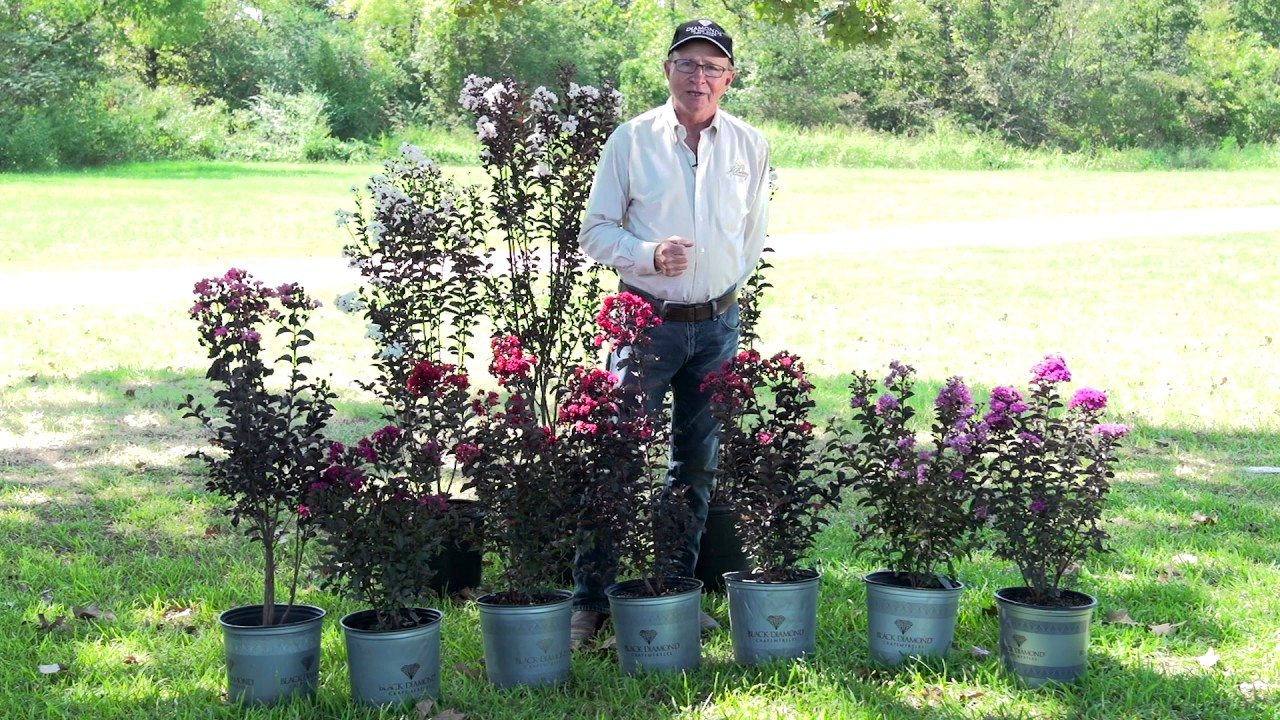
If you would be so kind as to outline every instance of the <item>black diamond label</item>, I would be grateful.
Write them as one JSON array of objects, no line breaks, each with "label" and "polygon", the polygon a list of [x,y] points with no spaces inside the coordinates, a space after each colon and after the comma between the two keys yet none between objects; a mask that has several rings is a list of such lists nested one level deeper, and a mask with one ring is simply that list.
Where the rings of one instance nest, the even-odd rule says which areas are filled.
[{"label": "black diamond label", "polygon": [[1016,634],[1011,637],[1020,648],[1025,642],[1026,642],[1027,638],[1020,634]]},{"label": "black diamond label", "polygon": [[656,638],[658,633],[653,630],[649,629],[640,631],[639,635],[645,640],[646,644],[651,644],[654,639]]},{"label": "black diamond label", "polygon": [[537,642],[538,647],[542,650],[544,654],[549,652],[553,644],[553,640],[549,638],[544,638]]},{"label": "black diamond label", "polygon": [[404,665],[400,668],[402,672],[408,679],[413,680],[420,667],[418,663]]},{"label": "black diamond label", "polygon": [[779,628],[785,621],[787,617],[780,615],[769,615],[766,619],[775,630]]},{"label": "black diamond label", "polygon": [[904,619],[898,619],[894,623],[901,633],[905,634],[913,627],[913,623],[911,621]]}]

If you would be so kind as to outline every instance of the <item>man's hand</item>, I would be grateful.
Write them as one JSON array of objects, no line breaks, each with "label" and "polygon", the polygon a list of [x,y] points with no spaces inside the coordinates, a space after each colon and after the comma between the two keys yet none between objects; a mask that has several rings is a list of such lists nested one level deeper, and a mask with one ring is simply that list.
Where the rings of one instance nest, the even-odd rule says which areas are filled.
[{"label": "man's hand", "polygon": [[686,248],[692,248],[694,243],[686,238],[678,236],[670,236],[658,246],[655,252],[654,259],[655,270],[667,277],[679,276],[682,272],[688,268],[689,260]]}]

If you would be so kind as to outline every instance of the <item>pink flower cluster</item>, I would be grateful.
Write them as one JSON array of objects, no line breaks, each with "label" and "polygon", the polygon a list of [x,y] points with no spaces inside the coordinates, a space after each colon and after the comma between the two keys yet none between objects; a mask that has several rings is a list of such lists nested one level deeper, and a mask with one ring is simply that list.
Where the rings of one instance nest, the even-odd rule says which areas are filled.
[{"label": "pink flower cluster", "polygon": [[594,435],[600,431],[600,425],[615,422],[619,411],[618,392],[618,377],[613,373],[597,368],[577,367],[575,371],[574,378],[567,397],[561,406],[559,414],[559,421],[572,426],[576,431]]},{"label": "pink flower cluster", "polygon": [[490,372],[500,383],[507,384],[515,379],[528,377],[537,361],[536,357],[531,354],[525,353],[518,338],[513,335],[499,338],[494,338],[491,342],[493,357],[490,366]]},{"label": "pink flower cluster", "polygon": [[1033,383],[1042,384],[1053,384],[1071,381],[1072,376],[1062,356],[1055,354],[1045,355],[1045,358],[1032,368]]},{"label": "pink flower cluster", "polygon": [[634,345],[643,335],[645,330],[662,324],[662,320],[654,313],[652,305],[646,300],[632,293],[624,292],[604,298],[600,311],[596,314],[596,323],[603,332],[594,339],[597,347],[608,343],[613,350]]}]

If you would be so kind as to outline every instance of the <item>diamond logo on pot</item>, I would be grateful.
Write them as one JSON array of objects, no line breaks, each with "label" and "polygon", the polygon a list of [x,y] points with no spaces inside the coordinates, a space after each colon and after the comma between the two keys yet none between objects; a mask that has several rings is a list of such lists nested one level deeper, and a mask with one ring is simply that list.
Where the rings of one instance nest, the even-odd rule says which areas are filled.
[{"label": "diamond logo on pot", "polygon": [[653,640],[659,634],[655,631],[650,629],[639,631],[639,635],[645,640],[646,644],[651,644]]},{"label": "diamond logo on pot", "polygon": [[1011,637],[1020,648],[1026,641],[1027,639],[1024,635],[1016,634]]},{"label": "diamond logo on pot", "polygon": [[904,619],[899,619],[894,622],[895,626],[899,629],[900,633],[905,634],[913,627],[913,623],[911,621]]},{"label": "diamond logo on pot", "polygon": [[550,649],[553,644],[553,640],[550,638],[543,638],[537,642],[538,647],[542,650],[544,654],[549,653]]},{"label": "diamond logo on pot", "polygon": [[305,670],[311,671],[315,665],[316,659],[314,655],[306,655],[302,660],[302,664]]},{"label": "diamond logo on pot", "polygon": [[782,615],[769,615],[766,619],[775,630],[779,628],[785,621],[786,617]]},{"label": "diamond logo on pot", "polygon": [[401,666],[400,670],[408,679],[413,680],[420,667],[418,663]]}]

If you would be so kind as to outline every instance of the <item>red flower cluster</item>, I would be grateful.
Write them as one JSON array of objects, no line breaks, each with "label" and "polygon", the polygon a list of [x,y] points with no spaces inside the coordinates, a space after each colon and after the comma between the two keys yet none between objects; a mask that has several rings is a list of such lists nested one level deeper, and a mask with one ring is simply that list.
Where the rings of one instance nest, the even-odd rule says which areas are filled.
[{"label": "red flower cluster", "polygon": [[536,357],[523,351],[520,341],[516,336],[507,336],[500,338],[494,338],[491,342],[493,357],[490,366],[490,373],[500,382],[504,384],[516,378],[528,377],[537,361]]},{"label": "red flower cluster", "polygon": [[428,360],[422,360],[415,365],[406,383],[408,391],[414,396],[421,397],[429,393],[440,395],[450,386],[466,390],[469,386],[469,380],[466,374],[455,372],[456,366],[445,363],[438,363]]},{"label": "red flower cluster", "polygon": [[613,373],[597,368],[579,367],[575,369],[574,379],[569,392],[560,409],[559,418],[560,422],[572,425],[576,431],[592,434],[598,432],[600,424],[615,421],[619,412],[618,395],[618,377]]},{"label": "red flower cluster", "polygon": [[598,347],[608,343],[612,349],[616,349],[633,345],[643,334],[645,329],[661,325],[662,321],[654,312],[651,303],[633,293],[623,292],[605,298],[596,317],[597,324],[603,332],[595,337],[595,343]]}]

